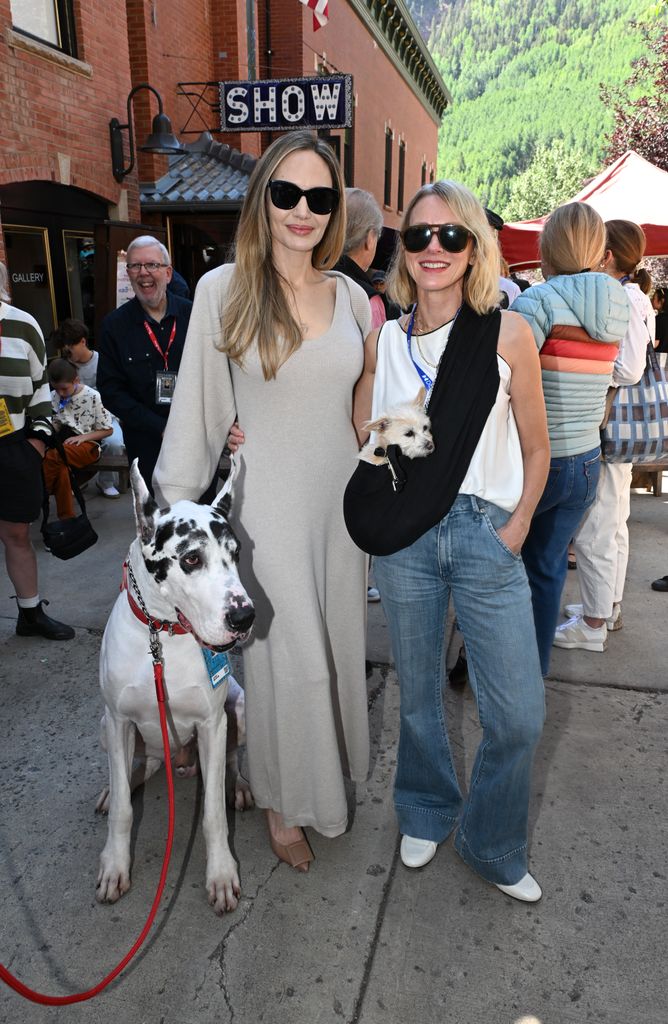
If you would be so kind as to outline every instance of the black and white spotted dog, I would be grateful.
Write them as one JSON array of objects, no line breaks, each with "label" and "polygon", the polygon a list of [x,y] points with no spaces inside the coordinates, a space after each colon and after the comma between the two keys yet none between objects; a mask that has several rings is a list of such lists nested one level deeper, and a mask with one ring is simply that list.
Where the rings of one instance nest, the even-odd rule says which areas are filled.
[{"label": "black and white spotted dog", "polygon": [[[218,914],[236,909],[240,888],[236,865],[228,845],[225,800],[226,743],[227,724],[226,703],[231,684],[224,663],[208,670],[202,649],[221,653],[248,638],[256,612],[238,576],[239,544],[227,520],[235,467],[212,507],[183,501],[159,511],[134,462],[131,474],[137,537],[131,545],[126,566],[127,585],[114,605],[104,633],[100,659],[100,683],[105,705],[100,738],[109,758],[109,789],[101,795],[97,809],[109,811],[108,839],[101,855],[96,899],[113,903],[130,888],[131,789],[154,773],[164,761],[164,756],[146,612],[160,629],[171,751],[172,755],[196,737],[205,791],[203,822],[207,856],[206,883],[209,900]],[[236,806],[250,806],[250,792],[240,784]],[[234,695],[242,701],[241,690],[234,684]]]}]

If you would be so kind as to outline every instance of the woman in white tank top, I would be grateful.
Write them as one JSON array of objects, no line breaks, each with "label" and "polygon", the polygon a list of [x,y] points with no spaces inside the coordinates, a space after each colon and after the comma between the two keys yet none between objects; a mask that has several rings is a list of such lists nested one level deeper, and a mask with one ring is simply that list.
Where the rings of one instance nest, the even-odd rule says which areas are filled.
[{"label": "woman in white tank top", "polygon": [[[527,867],[527,821],[532,759],[544,720],[544,696],[529,590],[520,551],[547,475],[549,447],[538,356],[531,332],[519,315],[498,311],[499,250],[482,207],[468,190],[452,181],[423,186],[408,206],[388,285],[393,298],[413,312],[371,334],[366,344],[364,372],[356,390],[355,419],[362,437],[362,423],[414,397],[422,385],[427,389],[427,410],[434,380],[438,389],[431,422],[435,442],[433,492],[438,496],[448,476],[453,499],[441,520],[397,553],[375,557],[375,575],[389,624],[401,691],[401,723],[395,802],[402,837],[401,856],[406,867],[423,867],[435,854],[439,845],[456,829],[455,848],[465,861],[485,879],[516,898],[533,903],[542,893]],[[465,640],[471,680],[483,733],[466,797],[462,794],[451,759],[442,696],[445,626],[450,595]],[[456,409],[460,399],[446,379],[466,366],[467,344],[476,345],[483,336],[495,343],[499,385],[494,398],[493,381],[476,432],[462,411],[461,444],[446,431],[448,401]],[[475,407],[477,381],[462,377],[462,387]],[[438,460],[439,445],[452,452],[453,470]],[[440,363],[449,344],[453,349],[439,377]]]}]

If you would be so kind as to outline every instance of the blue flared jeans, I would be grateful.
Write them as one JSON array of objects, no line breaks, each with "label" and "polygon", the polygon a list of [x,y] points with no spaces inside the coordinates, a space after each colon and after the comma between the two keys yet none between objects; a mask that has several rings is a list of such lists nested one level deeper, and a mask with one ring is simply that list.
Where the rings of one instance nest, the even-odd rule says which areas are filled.
[{"label": "blue flared jeans", "polygon": [[[496,532],[509,519],[509,513],[474,496],[459,495],[447,516],[412,545],[392,555],[374,558],[375,576],[389,625],[401,693],[400,734],[394,798],[401,833],[441,843],[456,828],[455,847],[464,860],[489,882],[514,885],[527,872],[527,832],[532,760],[545,721],[544,690],[537,649],[529,586],[521,556],[513,554]],[[453,764],[442,697],[446,619],[450,595],[466,647],[470,682],[477,704],[482,737],[476,756],[467,795],[463,796]]]},{"label": "blue flared jeans", "polygon": [[547,675],[555,632],[560,617],[560,604],[567,571],[568,545],[575,534],[587,510],[594,501],[600,472],[601,456],[600,446],[581,454],[552,458],[547,482],[534,514],[529,532],[522,549],[522,553],[531,589],[539,653],[543,675]]}]

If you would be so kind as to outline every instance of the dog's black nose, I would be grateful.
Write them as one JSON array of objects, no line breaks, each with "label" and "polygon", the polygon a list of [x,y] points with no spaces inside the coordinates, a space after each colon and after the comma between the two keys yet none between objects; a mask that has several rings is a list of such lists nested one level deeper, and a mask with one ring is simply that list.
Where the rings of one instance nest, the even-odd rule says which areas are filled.
[{"label": "dog's black nose", "polygon": [[226,615],[226,623],[230,629],[236,632],[243,633],[247,632],[251,627],[255,618],[255,611],[252,605],[243,605],[239,607],[231,609]]}]

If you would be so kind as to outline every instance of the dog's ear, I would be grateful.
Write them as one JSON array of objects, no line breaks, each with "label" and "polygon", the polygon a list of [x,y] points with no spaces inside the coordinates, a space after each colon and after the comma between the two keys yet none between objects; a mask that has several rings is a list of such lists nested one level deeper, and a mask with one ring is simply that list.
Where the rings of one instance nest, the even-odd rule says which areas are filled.
[{"label": "dog's ear", "polygon": [[370,431],[370,432],[375,431],[382,434],[387,430],[390,424],[389,418],[385,416],[381,416],[376,421],[368,421],[363,424],[363,428]]},{"label": "dog's ear", "polygon": [[419,390],[414,400],[414,404],[417,408],[421,410],[424,408],[424,404],[426,396],[426,390],[423,385]]},{"label": "dog's ear", "polygon": [[239,469],[238,462],[233,454],[230,459],[230,471],[223,487],[214,500],[213,505],[217,508],[228,518],[231,506],[233,485]]},{"label": "dog's ear", "polygon": [[155,516],[159,506],[151,495],[141,474],[138,467],[138,461],[136,457],[131,465],[130,478],[134,501],[134,511],[138,536],[143,543],[148,543],[154,534]]}]

